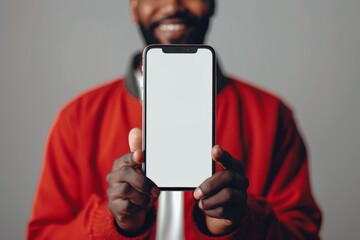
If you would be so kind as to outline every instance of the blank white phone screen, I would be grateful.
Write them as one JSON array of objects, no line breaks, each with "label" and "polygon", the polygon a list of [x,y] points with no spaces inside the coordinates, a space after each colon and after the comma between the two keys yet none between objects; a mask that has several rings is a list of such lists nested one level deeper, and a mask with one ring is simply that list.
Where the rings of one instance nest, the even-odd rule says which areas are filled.
[{"label": "blank white phone screen", "polygon": [[161,48],[150,48],[147,52],[145,58],[145,110],[145,149],[146,175],[161,188],[195,188],[212,175],[212,166],[211,153],[213,134],[212,126],[213,116],[213,52],[206,48],[198,48],[196,53],[164,53]]}]

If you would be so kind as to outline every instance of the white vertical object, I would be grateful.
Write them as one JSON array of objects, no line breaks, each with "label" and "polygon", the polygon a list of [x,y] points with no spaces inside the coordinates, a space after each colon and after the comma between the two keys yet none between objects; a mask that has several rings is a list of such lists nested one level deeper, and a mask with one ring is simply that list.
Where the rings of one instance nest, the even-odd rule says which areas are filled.
[{"label": "white vertical object", "polygon": [[157,219],[156,240],[184,240],[183,231],[183,224],[184,220],[183,213],[183,192],[179,191],[162,191],[159,197],[159,202],[158,208]]}]

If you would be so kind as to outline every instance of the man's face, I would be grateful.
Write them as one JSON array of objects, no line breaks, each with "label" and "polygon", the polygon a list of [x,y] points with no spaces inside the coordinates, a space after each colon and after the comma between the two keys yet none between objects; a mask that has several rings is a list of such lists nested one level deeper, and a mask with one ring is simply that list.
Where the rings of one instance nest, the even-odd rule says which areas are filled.
[{"label": "man's face", "polygon": [[130,4],[133,21],[138,24],[145,40],[146,44],[188,44],[186,43],[200,44],[204,42],[205,35],[207,31],[210,19],[214,11],[214,0],[130,0]]}]

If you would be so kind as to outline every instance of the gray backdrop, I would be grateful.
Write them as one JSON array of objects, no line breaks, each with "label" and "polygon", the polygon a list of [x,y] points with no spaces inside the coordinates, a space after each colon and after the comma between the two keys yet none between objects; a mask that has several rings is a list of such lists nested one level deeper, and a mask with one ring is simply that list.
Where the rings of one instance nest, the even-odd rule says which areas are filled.
[{"label": "gray backdrop", "polygon": [[[247,1],[227,0],[218,2],[217,15],[208,39],[221,57],[225,70],[282,96],[294,108],[300,127],[308,144],[311,160],[310,169],[314,194],[324,212],[322,235],[325,239],[355,239],[360,237],[360,229],[358,225],[360,194],[360,162],[358,158],[360,151],[360,113],[359,109],[360,99],[358,92],[360,88],[360,27],[360,0],[305,0],[299,1],[271,0]],[[25,226],[30,214],[32,201],[41,165],[43,148],[49,128],[59,108],[78,93],[90,87],[123,74],[130,54],[142,45],[135,27],[131,24],[127,0],[79,0],[75,1],[53,0],[0,0],[0,138],[0,239],[22,239],[25,235]]]}]

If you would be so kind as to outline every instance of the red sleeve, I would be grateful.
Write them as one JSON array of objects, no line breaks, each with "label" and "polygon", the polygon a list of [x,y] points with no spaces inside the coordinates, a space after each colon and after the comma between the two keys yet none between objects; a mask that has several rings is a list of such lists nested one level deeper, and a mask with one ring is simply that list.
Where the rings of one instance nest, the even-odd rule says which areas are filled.
[{"label": "red sleeve", "polygon": [[54,240],[87,239],[145,239],[150,235],[154,227],[154,219],[142,233],[137,236],[132,238],[128,238],[118,232],[115,226],[113,217],[108,208],[107,196],[99,196],[95,194],[89,194],[84,201],[81,192],[87,187],[91,192],[91,186],[81,186],[79,178],[80,178],[81,164],[77,160],[77,148],[78,144],[74,129],[78,126],[76,116],[72,116],[63,110],[57,118],[51,130],[46,147],[43,166],[35,198],[31,217],[27,231],[27,239],[50,239]]},{"label": "red sleeve", "polygon": [[246,216],[238,227],[232,232],[224,236],[210,236],[202,231],[200,226],[194,227],[198,239],[266,239],[270,240],[275,239],[279,240],[300,239],[319,239],[319,233],[321,222],[321,213],[317,205],[312,196],[309,180],[307,153],[302,139],[298,131],[290,110],[283,106],[280,112],[280,121],[278,125],[277,134],[271,161],[271,166],[268,172],[269,176],[265,184],[268,189],[268,193],[264,196],[256,196],[252,194],[248,194],[248,211]]}]

